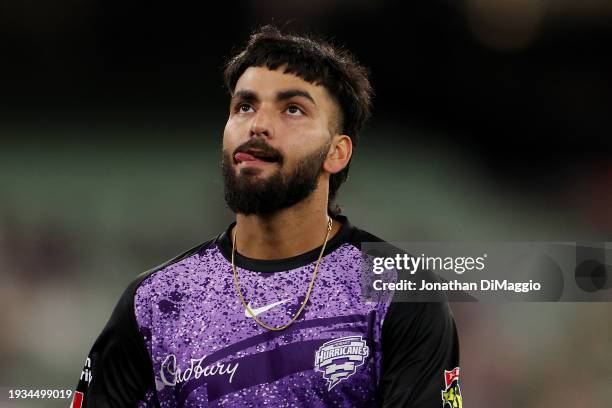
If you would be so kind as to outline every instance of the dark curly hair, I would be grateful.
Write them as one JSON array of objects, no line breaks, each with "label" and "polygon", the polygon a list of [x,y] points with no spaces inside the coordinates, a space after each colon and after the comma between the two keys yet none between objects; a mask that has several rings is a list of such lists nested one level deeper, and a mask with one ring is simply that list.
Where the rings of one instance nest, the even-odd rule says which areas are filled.
[{"label": "dark curly hair", "polygon": [[[371,114],[372,98],[373,92],[368,76],[368,70],[361,65],[351,53],[344,49],[312,36],[283,33],[277,28],[271,25],[266,25],[255,31],[244,48],[229,60],[225,65],[224,78],[228,91],[233,94],[237,81],[248,67],[265,67],[271,70],[275,70],[282,66],[286,66],[284,72],[296,75],[309,83],[323,86],[335,100],[339,107],[341,114],[336,125],[338,133],[348,135],[355,147],[358,142],[358,135],[364,124]],[[332,216],[340,214],[341,209],[335,202],[336,193],[348,176],[350,160],[344,169],[330,177],[328,202],[328,211]]]}]

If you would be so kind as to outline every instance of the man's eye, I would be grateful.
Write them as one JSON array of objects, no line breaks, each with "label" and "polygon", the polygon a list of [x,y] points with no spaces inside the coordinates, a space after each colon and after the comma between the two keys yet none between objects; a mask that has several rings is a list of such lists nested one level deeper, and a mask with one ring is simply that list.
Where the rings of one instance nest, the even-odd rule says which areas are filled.
[{"label": "man's eye", "polygon": [[253,109],[251,105],[244,103],[239,105],[238,104],[236,111],[240,113],[247,113],[251,111]]},{"label": "man's eye", "polygon": [[302,110],[302,109],[295,105],[291,105],[285,110],[291,115],[298,116],[303,114],[304,113]]}]

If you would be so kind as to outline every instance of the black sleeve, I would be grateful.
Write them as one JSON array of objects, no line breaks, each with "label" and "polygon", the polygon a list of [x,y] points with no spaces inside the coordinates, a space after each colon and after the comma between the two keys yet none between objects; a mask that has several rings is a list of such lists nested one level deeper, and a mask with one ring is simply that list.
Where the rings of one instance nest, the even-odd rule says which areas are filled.
[{"label": "black sleeve", "polygon": [[463,408],[459,386],[459,343],[454,320],[448,304],[444,302],[392,302],[384,319],[382,330],[382,368],[380,388],[383,408]]},{"label": "black sleeve", "polygon": [[139,333],[134,310],[134,294],[138,282],[133,282],[126,290],[119,300],[107,324],[93,345],[85,363],[73,400],[73,407],[101,408],[112,407],[136,407],[139,401],[145,400],[145,393],[150,399],[155,393],[153,371],[149,355],[145,347],[142,335]]}]

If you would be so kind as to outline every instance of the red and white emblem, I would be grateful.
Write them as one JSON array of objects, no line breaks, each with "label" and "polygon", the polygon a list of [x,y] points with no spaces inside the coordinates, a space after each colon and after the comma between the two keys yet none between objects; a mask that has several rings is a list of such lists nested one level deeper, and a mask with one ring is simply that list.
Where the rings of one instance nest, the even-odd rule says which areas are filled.
[{"label": "red and white emblem", "polygon": [[454,380],[458,378],[460,369],[461,368],[457,367],[450,371],[445,370],[444,372],[445,382],[445,387],[448,388]]}]

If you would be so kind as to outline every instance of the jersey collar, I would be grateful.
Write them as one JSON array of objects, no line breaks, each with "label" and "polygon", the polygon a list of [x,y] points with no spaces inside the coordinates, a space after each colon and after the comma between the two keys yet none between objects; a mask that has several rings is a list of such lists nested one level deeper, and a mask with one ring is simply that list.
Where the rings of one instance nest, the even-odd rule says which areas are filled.
[{"label": "jersey collar", "polygon": [[[302,267],[317,261],[322,246],[316,248],[302,254],[287,258],[272,260],[262,260],[245,257],[238,252],[235,253],[235,266],[245,269],[258,272],[273,272],[286,271]],[[346,216],[340,215],[331,218],[343,224],[335,236],[330,239],[327,244],[323,257],[332,252],[343,244],[349,242],[353,227],[348,220]],[[235,221],[229,225],[227,229],[217,237],[216,242],[222,254],[228,262],[231,262],[232,241],[229,233],[236,223]]]}]

